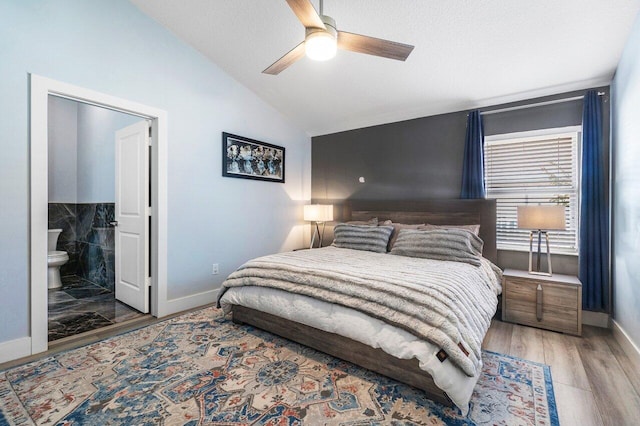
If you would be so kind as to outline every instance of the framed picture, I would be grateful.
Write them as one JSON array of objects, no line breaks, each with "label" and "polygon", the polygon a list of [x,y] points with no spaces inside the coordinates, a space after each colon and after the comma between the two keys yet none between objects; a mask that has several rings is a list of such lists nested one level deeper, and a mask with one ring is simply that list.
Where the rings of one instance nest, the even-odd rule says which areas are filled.
[{"label": "framed picture", "polygon": [[285,183],[285,148],[232,134],[224,132],[222,134],[222,175],[226,177],[231,177],[278,182]]}]

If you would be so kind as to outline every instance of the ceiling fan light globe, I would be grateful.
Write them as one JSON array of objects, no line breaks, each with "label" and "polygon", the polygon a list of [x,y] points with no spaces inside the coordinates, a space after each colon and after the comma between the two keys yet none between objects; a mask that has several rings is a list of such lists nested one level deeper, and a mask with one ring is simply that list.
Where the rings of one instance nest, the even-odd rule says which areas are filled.
[{"label": "ceiling fan light globe", "polygon": [[320,61],[325,61],[335,57],[337,49],[337,39],[329,33],[324,31],[318,31],[307,35],[305,42],[305,48],[306,56],[313,60]]}]

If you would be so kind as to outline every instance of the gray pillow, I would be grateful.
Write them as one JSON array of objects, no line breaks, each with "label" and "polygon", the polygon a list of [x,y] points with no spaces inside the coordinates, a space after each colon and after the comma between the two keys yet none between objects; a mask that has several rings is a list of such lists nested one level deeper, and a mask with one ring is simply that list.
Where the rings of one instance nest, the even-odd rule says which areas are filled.
[{"label": "gray pillow", "polygon": [[390,252],[397,239],[400,229],[422,229],[426,224],[410,224],[394,223],[390,220],[386,220],[381,224],[393,226],[394,230],[389,241],[387,248]]},{"label": "gray pillow", "polygon": [[370,219],[365,221],[350,221],[346,222],[347,224],[356,225],[378,226],[379,222],[377,217],[374,217]]},{"label": "gray pillow", "polygon": [[391,234],[393,230],[393,226],[376,226],[341,224],[337,224],[334,229],[334,244],[336,247],[384,253],[387,251],[387,245]]},{"label": "gray pillow", "polygon": [[448,261],[461,262],[468,263],[475,266],[480,266],[483,246],[483,241],[477,236],[466,230],[453,228],[443,229],[445,228],[428,231],[407,229],[401,229],[397,239],[391,251],[391,255],[398,255]]},{"label": "gray pillow", "polygon": [[427,224],[417,228],[420,230],[426,230],[431,231],[429,230],[446,229],[463,229],[473,233],[477,236],[479,236],[480,224],[470,225],[437,225]]}]

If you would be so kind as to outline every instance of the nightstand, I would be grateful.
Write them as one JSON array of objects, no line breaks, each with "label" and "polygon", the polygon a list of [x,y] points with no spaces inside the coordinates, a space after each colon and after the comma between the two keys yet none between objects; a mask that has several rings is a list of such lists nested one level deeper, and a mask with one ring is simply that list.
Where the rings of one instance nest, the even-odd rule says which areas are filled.
[{"label": "nightstand", "polygon": [[582,285],[577,277],[558,274],[552,276],[532,275],[525,271],[506,269],[503,274],[502,313],[502,320],[575,335],[581,335],[582,329]]}]

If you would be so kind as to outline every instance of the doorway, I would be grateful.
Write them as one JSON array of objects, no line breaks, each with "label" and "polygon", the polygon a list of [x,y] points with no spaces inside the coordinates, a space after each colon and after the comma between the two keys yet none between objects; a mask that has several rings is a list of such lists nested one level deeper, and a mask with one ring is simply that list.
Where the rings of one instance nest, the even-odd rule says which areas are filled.
[{"label": "doorway", "polygon": [[[48,137],[50,96],[124,114],[135,116],[138,123],[143,122],[154,137],[147,144],[148,151],[144,151],[145,160],[151,171],[146,182],[148,197],[144,211],[144,223],[150,236],[142,263],[138,268],[144,271],[145,276],[142,282],[137,282],[146,293],[146,304],[152,315],[159,317],[167,315],[166,262],[167,249],[166,244],[167,227],[166,214],[166,137],[166,112],[152,107],[31,74],[30,79],[31,92],[30,117],[31,143],[30,148],[30,239],[31,333],[31,354],[48,350],[48,269],[47,265],[49,217],[49,150]],[[105,217],[97,225],[115,226],[118,221]],[[96,202],[94,213],[99,209],[108,216],[109,207],[98,207]],[[114,242],[118,239],[117,232],[113,230]],[[87,292],[102,292],[101,287]],[[115,152],[116,137],[111,146]],[[95,234],[96,241],[100,241],[100,236]],[[114,219],[117,215],[114,202]],[[108,234],[104,229],[103,237]]]},{"label": "doorway", "polygon": [[115,242],[120,229],[127,226],[126,219],[120,227],[115,215],[123,210],[121,205],[132,199],[142,206],[126,206],[125,210],[142,211],[149,205],[148,189],[149,165],[146,139],[150,122],[137,116],[53,95],[48,96],[48,283],[48,341],[52,342],[82,333],[143,317],[148,311],[149,295],[129,294],[130,285],[121,279],[116,283],[123,271],[138,270],[148,277],[148,221],[146,217],[142,225],[134,223],[135,236],[145,240],[140,245],[141,253],[131,253],[122,260],[123,247]]}]

